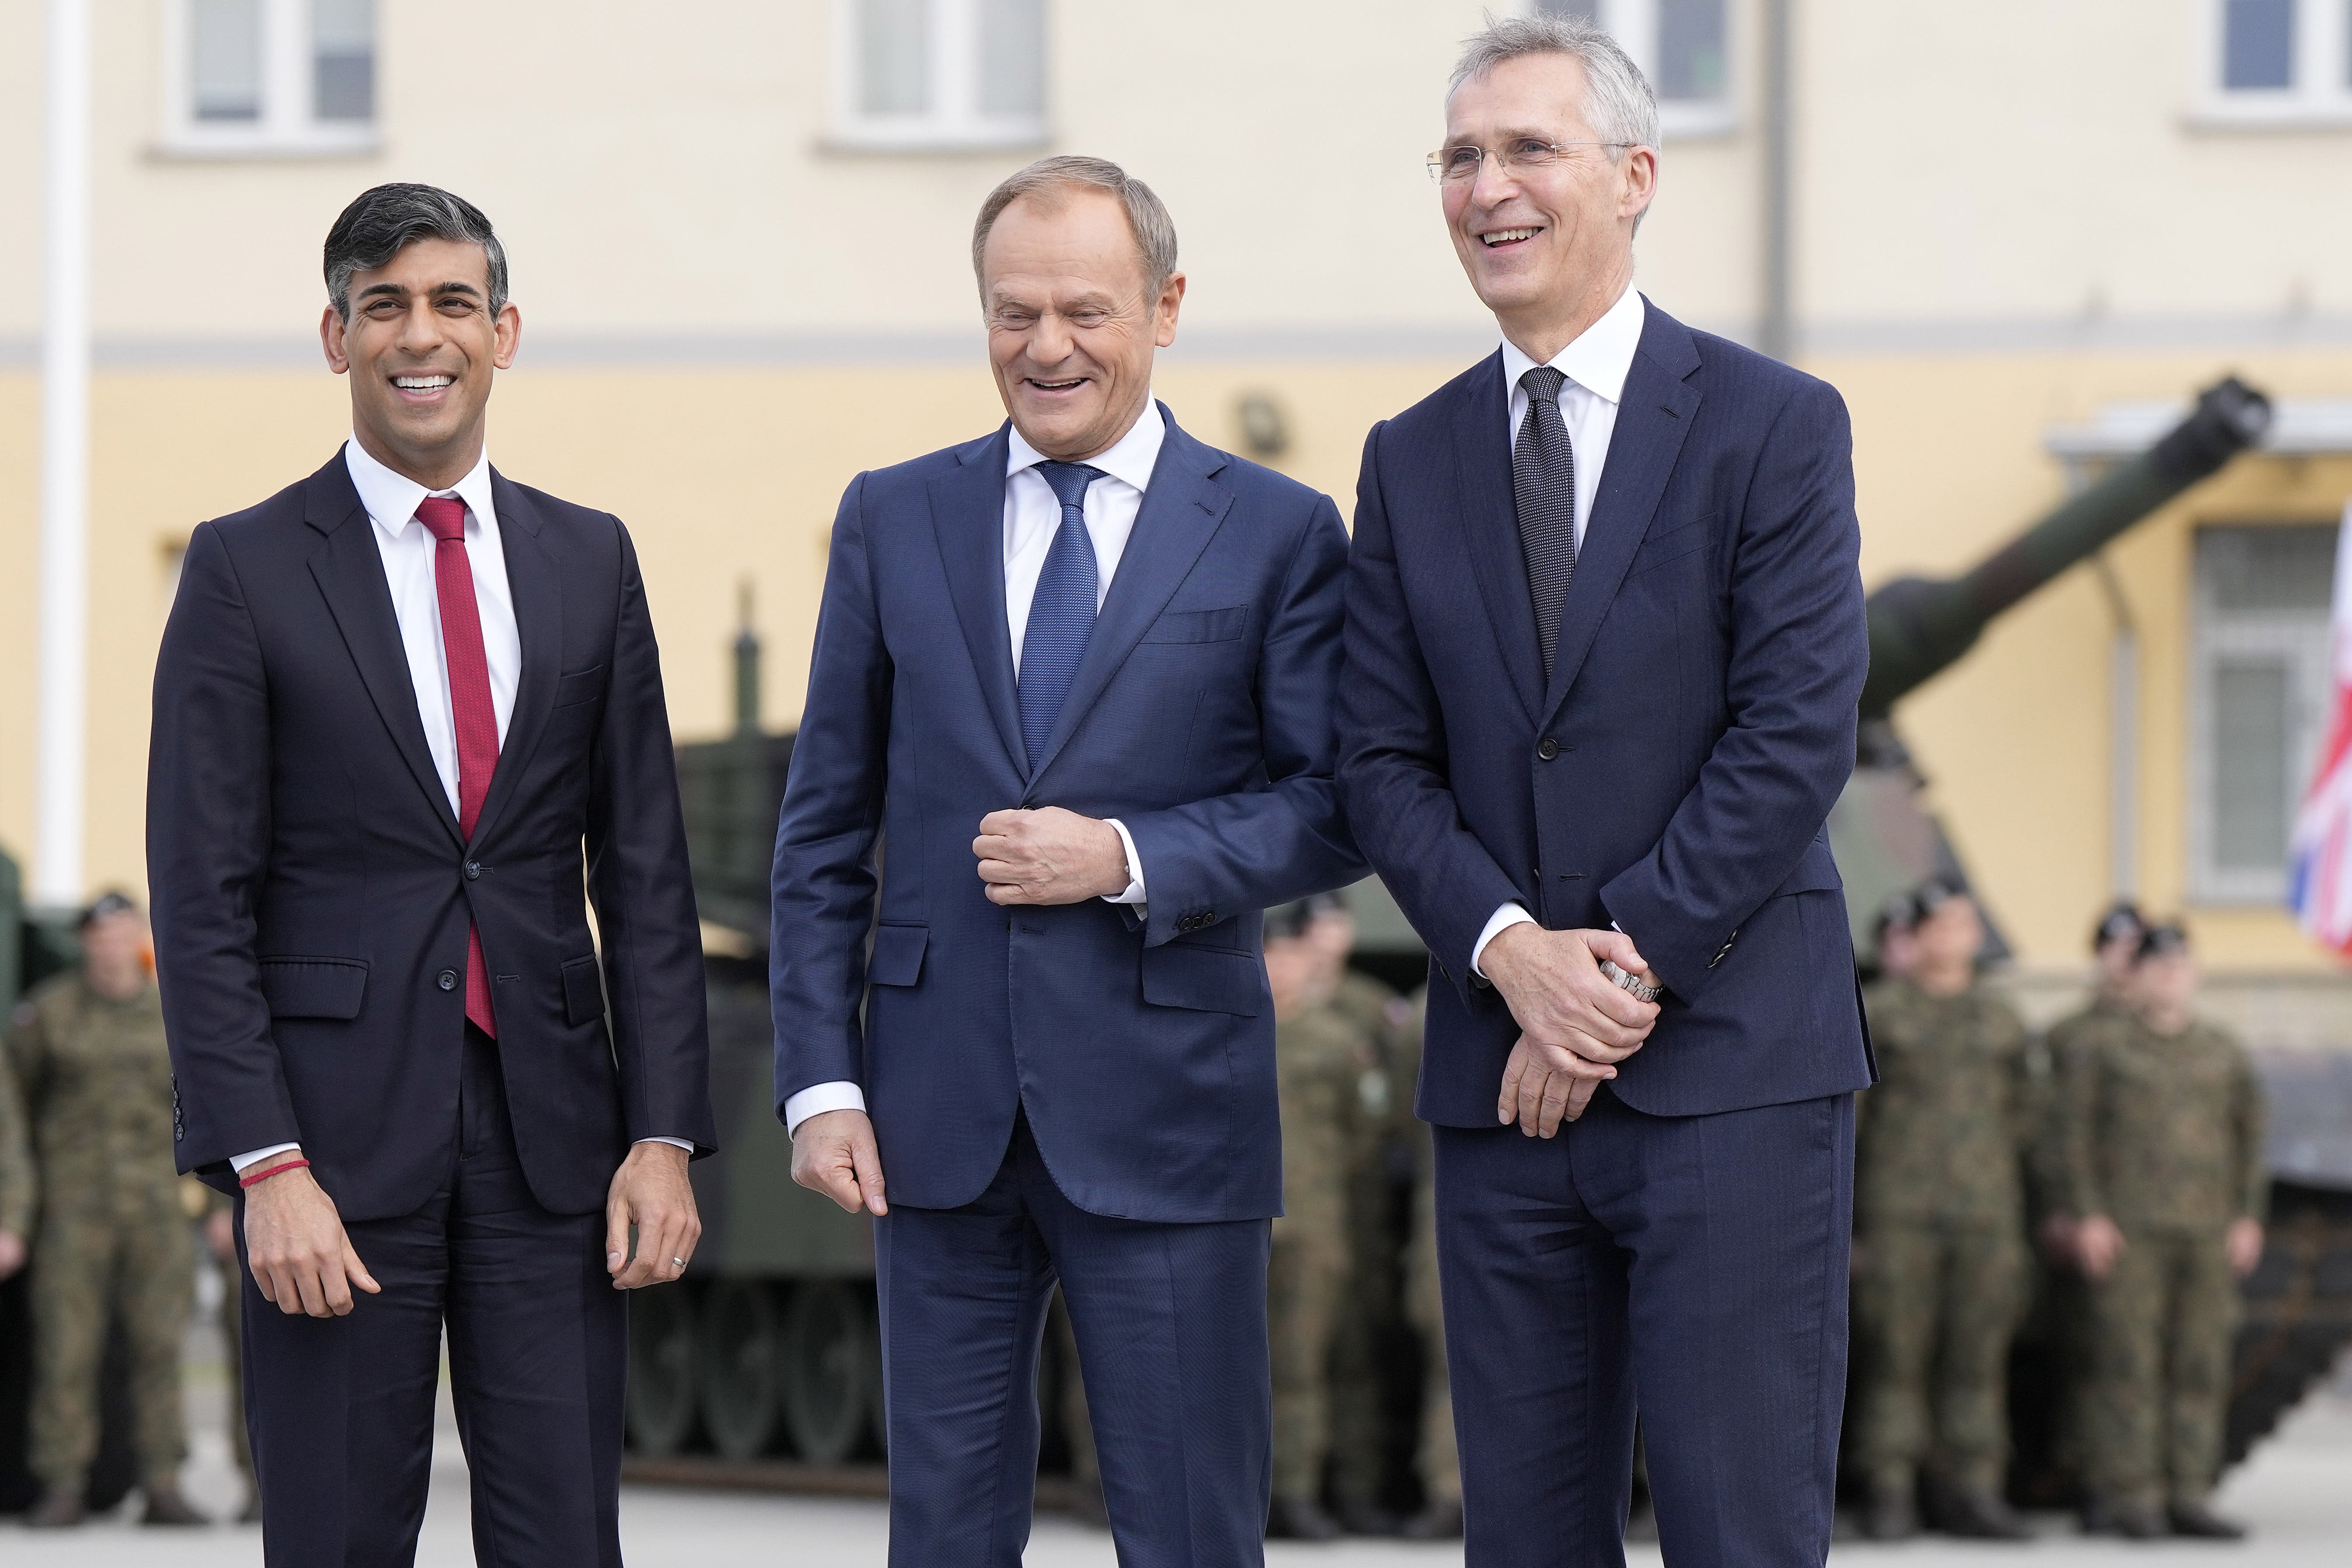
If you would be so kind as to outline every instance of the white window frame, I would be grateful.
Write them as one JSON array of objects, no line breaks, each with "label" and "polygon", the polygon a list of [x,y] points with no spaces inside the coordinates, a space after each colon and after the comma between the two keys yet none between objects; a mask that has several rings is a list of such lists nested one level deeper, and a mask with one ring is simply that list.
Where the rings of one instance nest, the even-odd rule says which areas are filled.
[{"label": "white window frame", "polygon": [[2208,129],[2352,128],[2352,5],[2346,0],[2297,0],[2292,86],[2275,89],[2224,89],[2226,0],[2193,0],[2200,42],[2192,54],[2198,73],[2192,90],[2190,124]]},{"label": "white window frame", "polygon": [[[1662,140],[1703,140],[1732,136],[1740,130],[1740,62],[1744,55],[1744,5],[1727,0],[1725,27],[1725,91],[1720,99],[1711,101],[1658,100]],[[1599,22],[1615,37],[1656,90],[1659,28],[1658,0],[1593,0]],[[1539,0],[1528,0],[1526,8],[1530,14],[1539,9]]]},{"label": "white window frame", "polygon": [[191,0],[165,0],[163,30],[163,129],[157,150],[165,156],[197,159],[304,156],[339,157],[375,153],[381,147],[383,30],[393,5],[382,3],[377,9],[376,67],[379,73],[375,117],[366,121],[320,121],[313,114],[314,71],[310,0],[260,0],[262,60],[259,117],[250,121],[202,121],[194,113]]},{"label": "white window frame", "polygon": [[[1049,117],[1043,104],[1034,115],[988,114],[980,110],[976,64],[981,52],[979,0],[932,0],[929,95],[930,109],[914,114],[874,114],[862,111],[859,0],[833,0],[831,66],[833,116],[827,146],[843,151],[910,153],[1040,149],[1050,142]],[[1041,79],[1051,96],[1050,50],[1051,6],[1046,7],[1047,58],[1040,62]]]},{"label": "white window frame", "polygon": [[[2290,874],[2287,857],[2275,871],[2221,868],[2216,864],[2216,715],[2213,710],[2211,671],[2232,655],[2275,658],[2287,669],[2291,753],[2285,760],[2285,819],[2290,832],[2324,733],[2333,679],[2324,616],[2285,612],[2218,612],[2210,602],[2208,584],[2196,568],[2193,530],[2191,550],[2192,633],[2189,675],[2190,716],[2189,841],[2190,897],[2199,905],[2280,905],[2286,896]],[[2232,523],[2214,527],[2254,529],[2266,525]]]}]

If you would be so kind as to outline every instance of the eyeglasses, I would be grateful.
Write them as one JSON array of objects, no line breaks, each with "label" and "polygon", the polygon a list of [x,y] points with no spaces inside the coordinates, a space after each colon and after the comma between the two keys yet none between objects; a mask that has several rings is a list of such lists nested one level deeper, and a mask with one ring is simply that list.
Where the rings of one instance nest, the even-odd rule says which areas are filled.
[{"label": "eyeglasses", "polygon": [[1476,179],[1486,160],[1491,156],[1503,171],[1542,169],[1571,157],[1580,148],[1622,149],[1639,144],[1621,142],[1550,142],[1530,138],[1517,138],[1491,153],[1475,145],[1465,144],[1443,148],[1428,155],[1425,163],[1433,179],[1444,184],[1467,184]]}]

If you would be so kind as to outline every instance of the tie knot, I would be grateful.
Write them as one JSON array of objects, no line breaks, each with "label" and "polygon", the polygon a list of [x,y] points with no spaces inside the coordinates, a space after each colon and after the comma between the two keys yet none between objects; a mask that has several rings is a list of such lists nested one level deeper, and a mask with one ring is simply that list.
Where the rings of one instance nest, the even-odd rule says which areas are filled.
[{"label": "tie knot", "polygon": [[1036,465],[1037,470],[1053,490],[1062,507],[1082,506],[1087,490],[1094,479],[1103,477],[1102,470],[1085,465],[1048,460]]},{"label": "tie knot", "polygon": [[415,515],[427,531],[442,542],[463,541],[466,503],[456,497],[428,497],[419,503]]},{"label": "tie knot", "polygon": [[1559,389],[1566,379],[1565,373],[1551,365],[1537,365],[1530,368],[1520,376],[1520,385],[1534,402],[1556,402]]}]

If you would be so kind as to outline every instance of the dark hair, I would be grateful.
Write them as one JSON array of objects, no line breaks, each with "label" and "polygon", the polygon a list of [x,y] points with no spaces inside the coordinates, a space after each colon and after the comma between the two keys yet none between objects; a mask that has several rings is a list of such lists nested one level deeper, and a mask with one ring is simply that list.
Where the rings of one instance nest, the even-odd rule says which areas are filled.
[{"label": "dark hair", "polygon": [[324,273],[330,299],[340,316],[350,320],[350,281],[356,273],[386,266],[404,247],[426,237],[481,245],[487,257],[489,314],[498,315],[509,300],[509,275],[506,256],[488,217],[470,203],[446,190],[418,183],[380,184],[362,194],[342,210],[331,229],[324,247]]},{"label": "dark hair", "polygon": [[137,912],[138,904],[120,889],[110,889],[100,895],[79,914],[76,931],[85,931],[91,925],[122,912]]},{"label": "dark hair", "polygon": [[2147,927],[2141,936],[2135,956],[2135,963],[2145,963],[2153,959],[2189,952],[2190,944],[2188,934],[2183,927],[2176,923],[2165,922]]},{"label": "dark hair", "polygon": [[2120,899],[2102,915],[2093,931],[2091,947],[2095,954],[2102,951],[2110,943],[2129,938],[2136,942],[2147,930],[2147,920],[2135,901]]},{"label": "dark hair", "polygon": [[1313,918],[1313,910],[1309,900],[1301,899],[1265,911],[1263,940],[1267,945],[1281,940],[1298,938],[1304,934]]}]

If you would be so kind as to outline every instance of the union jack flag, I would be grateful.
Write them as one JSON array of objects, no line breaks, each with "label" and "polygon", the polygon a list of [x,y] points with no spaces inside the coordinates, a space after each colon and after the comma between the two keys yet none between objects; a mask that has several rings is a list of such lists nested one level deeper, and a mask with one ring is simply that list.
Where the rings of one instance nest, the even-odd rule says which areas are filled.
[{"label": "union jack flag", "polygon": [[2348,961],[2352,959],[2352,503],[2347,501],[2336,552],[2331,619],[2331,693],[2327,731],[2295,827],[2292,844],[2289,899],[2305,932]]}]

